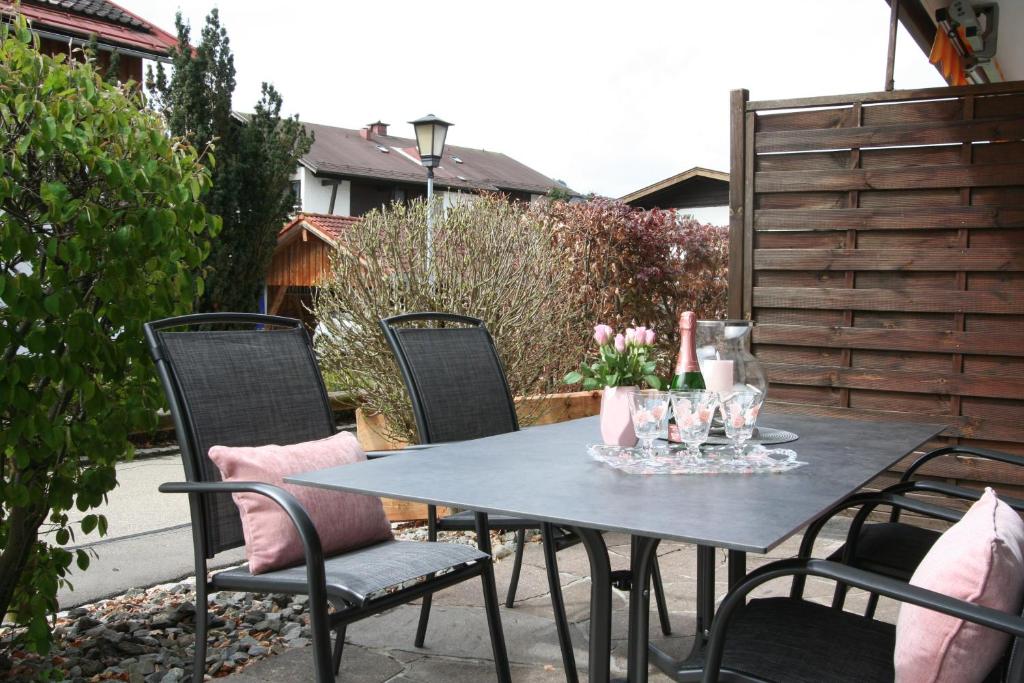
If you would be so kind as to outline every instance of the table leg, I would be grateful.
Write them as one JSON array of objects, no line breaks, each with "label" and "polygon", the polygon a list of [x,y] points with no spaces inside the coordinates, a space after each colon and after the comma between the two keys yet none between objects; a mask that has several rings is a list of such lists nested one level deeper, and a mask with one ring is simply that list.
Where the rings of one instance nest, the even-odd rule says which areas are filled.
[{"label": "table leg", "polygon": [[[711,546],[697,545],[697,582],[696,625],[694,643],[690,653],[681,660],[675,659],[648,641],[648,651],[650,660],[660,670],[675,680],[680,681],[700,680],[700,657],[710,630],[714,614],[715,600],[715,548]],[[695,662],[694,666],[688,665],[691,661]]]},{"label": "table leg", "polygon": [[715,548],[711,546],[697,545],[697,573],[696,635],[698,641],[705,640],[709,635],[714,612],[715,590]]},{"label": "table leg", "polygon": [[[499,682],[504,683],[511,683],[511,676],[507,652],[498,605],[495,579],[492,566],[488,565],[481,577],[484,589],[491,598],[487,601],[487,620],[493,655],[498,668]],[[486,513],[475,512],[474,516],[475,526],[478,539],[478,548],[489,555],[491,554],[491,547],[489,527]]]},{"label": "table leg", "polygon": [[648,676],[648,659],[649,625],[651,580],[659,539],[633,536],[631,540],[631,560],[632,586],[629,596],[629,617],[627,673],[629,683],[646,683]]},{"label": "table leg", "polygon": [[730,591],[743,580],[746,574],[746,553],[742,551],[728,550],[728,586]]},{"label": "table leg", "polygon": [[606,545],[600,532],[586,528],[573,527],[572,531],[578,535],[588,555],[591,574],[591,584],[589,658],[589,683],[609,683],[610,674],[611,626],[611,569]]}]

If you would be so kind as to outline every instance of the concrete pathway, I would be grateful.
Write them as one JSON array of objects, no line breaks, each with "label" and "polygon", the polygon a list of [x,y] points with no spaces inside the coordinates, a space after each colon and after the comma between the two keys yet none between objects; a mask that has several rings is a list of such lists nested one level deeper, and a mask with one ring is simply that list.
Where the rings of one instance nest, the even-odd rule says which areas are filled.
[{"label": "concrete pathway", "polygon": [[[425,649],[416,649],[412,643],[419,609],[417,605],[403,606],[349,626],[339,682],[350,683],[392,682],[447,683],[475,683],[496,679],[478,582],[470,581],[436,594]],[[544,683],[565,681],[552,615],[540,543],[528,544],[516,607],[502,610],[502,619],[514,682]],[[677,657],[689,652],[694,628],[696,557],[694,545],[665,543],[658,549],[675,633],[665,638],[657,627],[657,616],[652,612],[652,640]],[[559,553],[559,565],[581,681],[586,680],[589,597],[588,565],[584,550],[577,546]],[[285,680],[312,681],[312,650],[308,647],[273,656],[229,677],[233,683],[271,683]],[[625,674],[625,660],[628,595],[614,590],[612,674]],[[629,548],[626,535],[607,534],[613,569],[627,567]],[[748,556],[750,570],[771,560],[794,555],[800,538],[788,542],[767,556]],[[813,578],[808,585],[807,596],[824,603],[831,601],[831,585]],[[507,587],[513,564],[509,558],[496,564],[499,594]],[[754,595],[787,595],[790,582],[776,581],[765,586]],[[820,543],[816,555],[822,557],[840,545],[839,533],[833,533]],[[883,599],[879,612],[881,618],[894,622],[896,605]],[[718,552],[717,578],[725,579],[725,552]],[[863,605],[864,596],[853,592],[848,603],[852,608]],[[671,679],[653,671],[650,680],[661,683]],[[717,582],[719,601],[727,588],[722,580]]]},{"label": "concrete pathway", "polygon": [[[61,588],[57,597],[63,610],[123,593],[130,588],[145,587],[176,580],[194,574],[191,527],[187,495],[159,493],[158,486],[163,482],[184,480],[181,458],[175,451],[165,455],[138,459],[117,465],[118,487],[108,494],[108,503],[88,513],[105,514],[108,520],[108,535],[100,538],[97,533],[78,538],[75,547],[87,550],[92,557],[89,569],[85,573],[76,569],[70,578],[73,588]],[[244,549],[224,552],[214,560],[213,567],[229,566],[244,561]],[[68,514],[75,523],[86,514],[74,510]]]}]

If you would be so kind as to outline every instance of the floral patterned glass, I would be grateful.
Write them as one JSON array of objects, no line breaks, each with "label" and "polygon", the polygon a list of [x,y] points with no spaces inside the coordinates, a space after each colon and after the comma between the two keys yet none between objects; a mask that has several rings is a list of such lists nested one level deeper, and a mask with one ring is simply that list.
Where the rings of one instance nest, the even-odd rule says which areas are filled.
[{"label": "floral patterned glass", "polygon": [[640,441],[643,454],[647,457],[653,456],[654,451],[652,445],[654,441],[666,427],[669,407],[669,394],[663,391],[649,390],[638,390],[629,395],[630,403],[630,411],[636,436]]},{"label": "floral patterned glass", "polygon": [[756,391],[739,391],[731,394],[723,399],[721,404],[726,435],[733,443],[734,455],[738,458],[742,457],[746,441],[751,438],[760,408],[763,402],[764,393]]},{"label": "floral patterned glass", "polygon": [[712,421],[716,411],[718,397],[717,393],[710,391],[687,391],[683,392],[671,392],[672,404],[680,441],[686,444],[687,454],[691,459],[701,459],[699,446],[707,440]]}]

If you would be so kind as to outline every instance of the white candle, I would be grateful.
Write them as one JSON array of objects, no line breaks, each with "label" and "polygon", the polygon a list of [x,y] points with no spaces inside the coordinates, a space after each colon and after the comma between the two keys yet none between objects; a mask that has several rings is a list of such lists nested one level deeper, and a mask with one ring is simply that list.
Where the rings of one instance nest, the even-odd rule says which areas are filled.
[{"label": "white candle", "polygon": [[721,394],[727,394],[731,392],[733,387],[733,380],[734,360],[709,360],[704,360],[703,374],[706,387],[709,390]]}]

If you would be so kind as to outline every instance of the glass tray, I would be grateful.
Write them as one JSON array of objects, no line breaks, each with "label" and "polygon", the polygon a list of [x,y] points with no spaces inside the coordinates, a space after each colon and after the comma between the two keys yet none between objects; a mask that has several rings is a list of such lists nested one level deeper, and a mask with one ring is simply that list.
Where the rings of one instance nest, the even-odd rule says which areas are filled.
[{"label": "glass tray", "polygon": [[737,459],[731,447],[721,448],[702,447],[702,457],[698,460],[688,456],[684,447],[675,445],[668,447],[660,445],[653,449],[654,455],[649,457],[638,447],[624,447],[595,444],[588,447],[588,454],[599,462],[629,474],[651,475],[658,474],[766,474],[787,472],[807,464],[796,459],[798,454],[790,449],[768,448],[758,445],[747,447],[742,458]]}]

